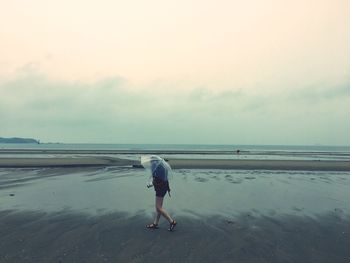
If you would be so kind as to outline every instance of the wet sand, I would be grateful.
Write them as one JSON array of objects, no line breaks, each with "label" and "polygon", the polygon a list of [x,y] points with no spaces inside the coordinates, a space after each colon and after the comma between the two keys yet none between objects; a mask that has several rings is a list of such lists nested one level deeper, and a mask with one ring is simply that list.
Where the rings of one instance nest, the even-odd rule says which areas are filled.
[{"label": "wet sand", "polygon": [[99,216],[87,216],[82,214],[66,213],[15,212],[3,211],[0,215],[0,224],[1,228],[0,243],[1,251],[0,262],[260,262],[264,263],[281,262],[312,262],[347,263],[350,255],[349,249],[350,241],[350,218],[343,219],[333,212],[315,219],[304,217],[289,216],[275,217],[256,217],[245,214],[232,218],[219,216],[205,217],[197,219],[181,217],[175,231],[171,233],[167,231],[167,226],[164,222],[158,230],[149,230],[142,227],[149,218],[145,218],[142,214],[131,214],[115,213]]},{"label": "wet sand", "polygon": [[175,168],[188,169],[228,169],[269,170],[293,170],[316,171],[350,171],[350,161],[323,161],[301,160],[243,160],[211,159],[170,159],[169,162],[171,166]]},{"label": "wet sand", "polygon": [[[350,171],[350,161],[328,161],[324,160],[320,161],[308,160],[241,160],[219,159],[189,159],[167,158],[170,165],[175,169],[236,169],[259,170],[289,170],[312,171]],[[68,157],[64,158],[60,157],[44,158],[0,158],[0,167],[11,167],[15,168],[22,167],[77,167],[100,166],[131,166],[139,168],[143,168],[142,167],[139,161],[108,157],[95,157]]]},{"label": "wet sand", "polygon": [[53,157],[49,158],[0,158],[0,167],[14,168],[37,167],[86,167],[109,166],[131,166],[136,163],[135,161],[123,159],[116,158],[98,157],[70,157],[66,158],[58,157]]},{"label": "wet sand", "polygon": [[149,231],[144,225],[151,222],[154,209],[154,191],[145,187],[148,176],[142,169],[115,166],[111,167],[8,168],[0,168],[0,262],[318,262],[347,262],[350,257],[350,208],[349,200],[350,172],[300,171],[280,171],[188,169],[175,169],[170,185],[173,197],[164,199],[164,206],[179,223],[173,234],[167,231],[168,224],[162,218],[159,230]]}]

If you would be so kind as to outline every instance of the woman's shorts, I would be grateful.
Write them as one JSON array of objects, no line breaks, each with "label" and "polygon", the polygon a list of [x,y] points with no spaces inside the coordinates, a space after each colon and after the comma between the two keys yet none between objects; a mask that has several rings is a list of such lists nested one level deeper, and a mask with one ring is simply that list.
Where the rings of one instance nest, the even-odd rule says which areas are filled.
[{"label": "woman's shorts", "polygon": [[155,189],[156,193],[157,198],[158,197],[162,197],[162,198],[166,195],[167,191],[167,189],[165,188],[161,188],[159,189]]}]

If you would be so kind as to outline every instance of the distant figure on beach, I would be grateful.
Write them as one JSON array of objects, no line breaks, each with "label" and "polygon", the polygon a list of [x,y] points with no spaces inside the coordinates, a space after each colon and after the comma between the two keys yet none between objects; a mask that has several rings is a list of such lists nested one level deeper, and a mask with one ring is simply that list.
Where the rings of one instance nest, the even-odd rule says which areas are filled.
[{"label": "distant figure on beach", "polygon": [[238,148],[236,152],[237,154],[238,156],[240,154],[240,150]]},{"label": "distant figure on beach", "polygon": [[[168,192],[170,197],[170,188],[168,178],[168,173],[171,169],[169,165],[161,158],[157,156],[150,156],[150,166],[152,174],[152,183],[148,184],[147,187],[154,187],[156,197],[155,202],[156,214],[153,223],[146,225],[147,229],[158,229],[158,226],[161,215],[170,223],[168,231],[173,231],[177,223],[168,213],[163,207],[163,201],[166,194]],[[148,165],[144,163],[141,163],[144,167]]]}]

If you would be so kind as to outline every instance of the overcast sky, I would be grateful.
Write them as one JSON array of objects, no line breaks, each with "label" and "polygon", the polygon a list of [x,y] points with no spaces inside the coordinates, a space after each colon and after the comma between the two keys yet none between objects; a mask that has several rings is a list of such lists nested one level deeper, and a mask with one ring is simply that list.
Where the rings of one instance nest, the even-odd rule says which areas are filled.
[{"label": "overcast sky", "polygon": [[34,137],[44,142],[115,143],[192,143],[217,144],[350,145],[350,1],[346,0],[229,0],[181,0],[173,1],[165,0],[93,1],[71,0],[52,1],[48,0],[10,1],[0,0],[0,137]]}]

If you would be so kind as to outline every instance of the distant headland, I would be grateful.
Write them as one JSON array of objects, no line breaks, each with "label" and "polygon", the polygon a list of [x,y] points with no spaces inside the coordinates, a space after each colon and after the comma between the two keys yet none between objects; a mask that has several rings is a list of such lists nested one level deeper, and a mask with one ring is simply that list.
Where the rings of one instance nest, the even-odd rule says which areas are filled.
[{"label": "distant headland", "polygon": [[4,138],[0,137],[0,143],[21,143],[36,144],[40,144],[40,142],[41,141],[37,140],[30,138],[20,138],[16,137],[12,138]]}]

